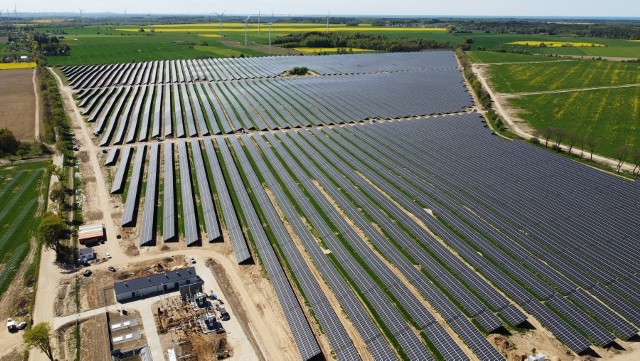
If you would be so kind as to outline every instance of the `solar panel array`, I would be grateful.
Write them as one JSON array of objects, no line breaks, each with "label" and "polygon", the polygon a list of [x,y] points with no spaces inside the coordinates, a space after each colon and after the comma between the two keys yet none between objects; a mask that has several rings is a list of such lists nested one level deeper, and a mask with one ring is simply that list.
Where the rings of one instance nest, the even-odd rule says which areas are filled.
[{"label": "solar panel array", "polygon": [[443,51],[434,51],[419,53],[357,54],[347,56],[309,56],[305,57],[293,56],[250,58],[215,59],[199,59],[186,61],[159,61],[128,64],[119,64],[65,67],[61,68],[74,88],[86,90],[117,85],[143,85],[158,83],[220,81],[275,77],[297,66],[306,66],[321,75],[356,74],[431,69],[452,68],[451,52]]},{"label": "solar panel array", "polygon": [[[322,354],[311,325],[317,323],[338,359],[357,359],[366,354],[374,359],[504,359],[484,336],[503,327],[517,326],[534,317],[575,353],[636,337],[640,323],[640,304],[636,239],[640,234],[635,214],[640,196],[638,186],[584,166],[522,142],[506,142],[490,134],[473,112],[423,119],[418,115],[463,112],[472,104],[450,52],[413,54],[383,54],[336,57],[296,57],[170,61],[63,69],[77,90],[88,121],[96,123],[97,143],[109,148],[104,165],[115,166],[111,193],[127,191],[122,225],[141,226],[140,245],[151,246],[161,231],[163,242],[178,241],[190,246],[220,239],[223,228],[240,264],[260,259],[272,283],[303,359],[310,359]],[[309,66],[321,76],[294,78],[277,76],[294,64]],[[129,166],[134,144],[140,141],[131,170]],[[321,284],[341,306],[334,307]],[[137,222],[138,203],[143,203],[141,222]],[[146,188],[140,192],[146,170]]]},{"label": "solar panel array", "polygon": [[[133,80],[123,83],[113,82],[120,77],[111,77],[109,73],[128,72],[133,70],[123,65],[73,68],[63,68],[77,91],[89,123],[95,121],[94,132],[100,139],[99,146],[106,146],[143,141],[163,135],[180,138],[232,133],[247,130],[282,129],[357,122],[375,118],[389,119],[410,116],[456,112],[472,105],[472,100],[464,87],[452,53],[447,51],[419,54],[385,54],[345,57],[348,61],[331,65],[336,57],[305,57],[301,60],[314,70],[335,67],[335,71],[319,72],[323,74],[340,74],[340,76],[305,77],[299,78],[274,77],[283,71],[275,73],[268,77],[252,76],[239,76],[219,78],[202,75],[202,66],[193,65],[205,61],[170,62],[180,76],[173,77],[171,82],[162,83],[165,78],[151,75],[164,71],[154,63],[134,68],[146,81],[130,76],[122,77]],[[109,88],[82,90],[85,83]],[[270,59],[286,66],[289,56]],[[95,77],[106,78],[96,83]],[[384,63],[386,58],[394,63]],[[383,61],[376,66],[375,61]]]}]

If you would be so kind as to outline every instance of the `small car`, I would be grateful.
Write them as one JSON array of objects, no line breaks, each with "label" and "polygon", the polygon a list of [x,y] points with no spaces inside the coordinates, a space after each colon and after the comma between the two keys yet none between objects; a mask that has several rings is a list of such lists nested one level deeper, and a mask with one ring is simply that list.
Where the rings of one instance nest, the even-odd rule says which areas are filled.
[{"label": "small car", "polygon": [[89,269],[86,269],[83,273],[83,274],[85,277],[89,277],[92,273],[93,272]]},{"label": "small car", "polygon": [[27,326],[27,322],[23,321],[16,325],[17,329],[22,330],[26,328]]},{"label": "small car", "polygon": [[105,253],[106,258],[111,259],[112,258],[111,254],[107,252],[108,253]]},{"label": "small car", "polygon": [[116,272],[116,271],[115,267],[111,266],[109,266],[108,269],[110,272]]}]

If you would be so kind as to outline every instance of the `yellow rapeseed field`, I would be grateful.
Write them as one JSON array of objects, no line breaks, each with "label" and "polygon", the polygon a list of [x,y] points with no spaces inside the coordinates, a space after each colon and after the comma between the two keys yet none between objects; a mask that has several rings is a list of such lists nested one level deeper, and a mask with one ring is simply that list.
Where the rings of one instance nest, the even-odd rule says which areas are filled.
[{"label": "yellow rapeseed field", "polygon": [[556,42],[534,41],[517,41],[513,42],[507,43],[513,45],[521,45],[539,47],[599,47],[603,47],[607,45],[595,43],[575,42],[560,42],[554,41]]},{"label": "yellow rapeseed field", "polygon": [[[310,48],[301,47],[297,48],[293,48],[294,50],[306,53],[337,53],[338,49],[339,48]],[[343,48],[346,50],[355,53],[374,52],[374,50],[357,48]]]},{"label": "yellow rapeseed field", "polygon": [[[427,32],[445,32],[445,28],[404,27],[377,27],[364,25],[360,26],[330,25],[330,31],[356,31],[360,32],[381,31]],[[152,25],[153,29],[158,32],[193,32],[197,33],[208,32],[219,32],[219,23],[207,23],[203,24],[172,24]],[[326,26],[315,24],[274,24],[271,31],[278,32],[301,32],[326,31]],[[223,32],[244,32],[244,23],[223,23]],[[258,28],[257,23],[250,23],[248,27],[248,32],[257,32]],[[119,28],[115,30],[122,31],[137,32],[139,28],[130,27],[132,28]],[[261,31],[268,31],[268,26],[265,21],[261,25]]]},{"label": "yellow rapeseed field", "polygon": [[0,63],[0,70],[21,69],[31,69],[36,67],[36,63],[34,62],[19,62],[15,63]]}]

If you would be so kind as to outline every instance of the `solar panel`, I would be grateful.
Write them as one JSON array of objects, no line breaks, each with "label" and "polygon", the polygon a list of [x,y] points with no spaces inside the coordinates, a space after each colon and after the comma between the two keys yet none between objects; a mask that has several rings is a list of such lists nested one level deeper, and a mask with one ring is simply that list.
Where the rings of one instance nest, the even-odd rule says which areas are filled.
[{"label": "solar panel", "polygon": [[143,217],[140,235],[140,246],[150,246],[155,244],[156,237],[156,210],[157,206],[158,180],[159,155],[160,147],[158,143],[150,145],[150,154],[149,167],[146,180],[146,188],[144,200]]}]

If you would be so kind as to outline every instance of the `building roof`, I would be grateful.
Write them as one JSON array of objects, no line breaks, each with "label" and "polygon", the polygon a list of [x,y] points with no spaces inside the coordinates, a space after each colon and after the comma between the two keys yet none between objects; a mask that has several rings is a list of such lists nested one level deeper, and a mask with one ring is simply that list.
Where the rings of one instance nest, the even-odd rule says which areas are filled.
[{"label": "building roof", "polygon": [[79,240],[96,238],[104,236],[104,229],[102,224],[92,224],[88,225],[80,226],[78,230],[78,238]]},{"label": "building roof", "polygon": [[85,247],[87,248],[82,248],[78,250],[79,255],[93,255],[94,251],[92,247]]},{"label": "building roof", "polygon": [[193,267],[189,267],[173,271],[157,274],[147,277],[143,277],[114,283],[114,290],[116,294],[127,292],[133,292],[152,286],[157,286],[165,284],[177,282],[198,277],[194,268]]}]

